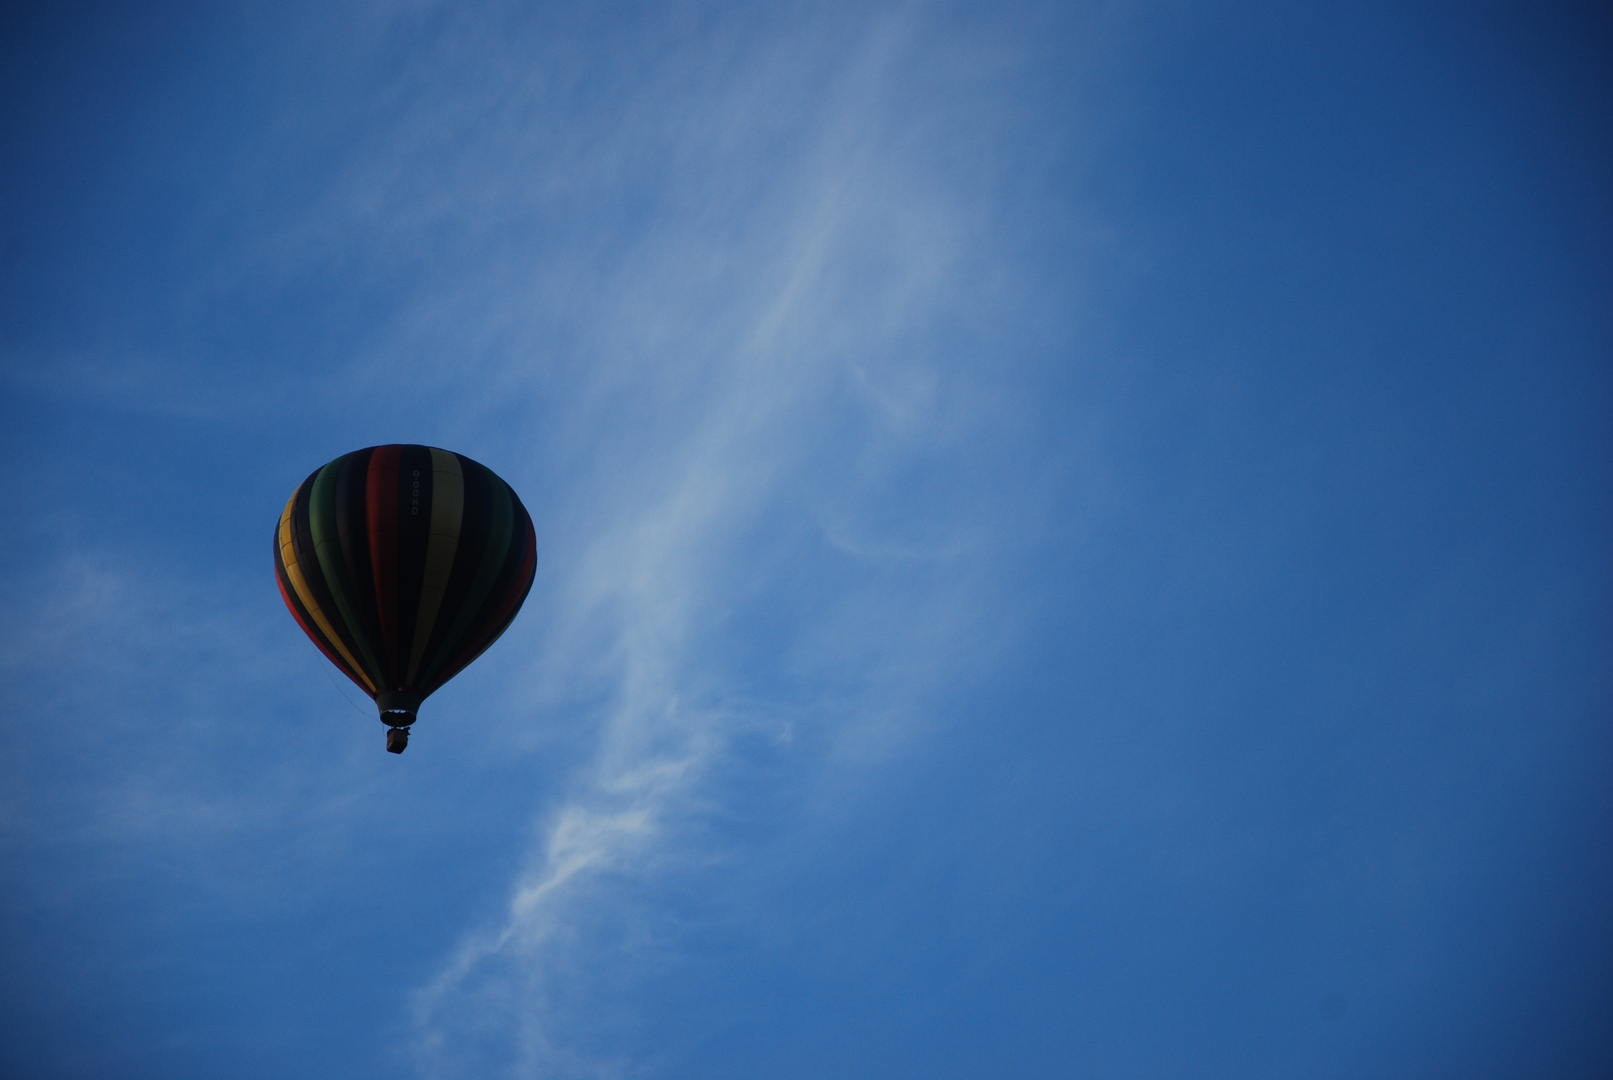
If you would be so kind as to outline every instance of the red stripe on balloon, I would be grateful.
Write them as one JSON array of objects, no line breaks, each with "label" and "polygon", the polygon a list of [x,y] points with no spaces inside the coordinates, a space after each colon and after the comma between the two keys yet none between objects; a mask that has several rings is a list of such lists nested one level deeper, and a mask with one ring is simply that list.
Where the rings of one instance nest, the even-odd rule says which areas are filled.
[{"label": "red stripe on balloon", "polygon": [[398,476],[402,448],[396,444],[377,448],[372,455],[367,474],[367,513],[370,550],[378,618],[385,652],[382,664],[389,689],[401,689],[403,676],[398,626],[399,616],[396,601],[398,568],[397,563],[397,518]]}]

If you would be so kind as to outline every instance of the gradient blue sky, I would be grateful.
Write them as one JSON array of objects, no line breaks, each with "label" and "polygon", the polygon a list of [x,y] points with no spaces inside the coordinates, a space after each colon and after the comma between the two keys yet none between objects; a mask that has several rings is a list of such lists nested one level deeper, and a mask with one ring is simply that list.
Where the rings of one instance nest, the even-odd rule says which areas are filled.
[{"label": "gradient blue sky", "polygon": [[[14,4],[4,16],[0,433],[12,486],[0,552],[0,1071],[11,1077],[133,1078],[1605,1078],[1613,1069],[1613,28],[1599,4],[445,4]],[[269,535],[286,497],[309,471],[348,449],[405,440],[451,447],[491,466],[520,491],[539,528],[538,582],[511,632],[424,708],[408,754],[384,754],[382,725],[300,634],[274,589]]]}]

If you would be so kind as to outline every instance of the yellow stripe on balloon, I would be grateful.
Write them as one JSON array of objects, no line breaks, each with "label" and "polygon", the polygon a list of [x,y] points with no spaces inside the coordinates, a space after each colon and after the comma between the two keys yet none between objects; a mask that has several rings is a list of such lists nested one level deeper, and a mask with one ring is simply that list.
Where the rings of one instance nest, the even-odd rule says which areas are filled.
[{"label": "yellow stripe on balloon", "polygon": [[357,675],[373,696],[377,692],[376,685],[362,666],[355,662],[312,595],[296,557],[292,540],[292,515],[297,496],[294,492],[280,520],[279,539],[282,559],[292,586],[303,605],[332,646],[347,662],[351,671]]}]

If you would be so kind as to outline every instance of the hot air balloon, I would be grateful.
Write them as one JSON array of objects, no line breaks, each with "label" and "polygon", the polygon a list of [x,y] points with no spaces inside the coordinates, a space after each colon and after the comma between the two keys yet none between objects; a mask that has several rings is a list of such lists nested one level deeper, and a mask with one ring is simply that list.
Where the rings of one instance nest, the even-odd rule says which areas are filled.
[{"label": "hot air balloon", "polygon": [[385,445],[348,453],[315,471],[296,489],[280,518],[275,537],[275,568],[282,597],[304,632],[336,667],[375,700],[387,733],[387,751],[402,754],[421,702],[484,652],[512,622],[532,586],[535,573],[535,533],[531,518],[511,488],[485,466],[454,452],[418,445]]}]

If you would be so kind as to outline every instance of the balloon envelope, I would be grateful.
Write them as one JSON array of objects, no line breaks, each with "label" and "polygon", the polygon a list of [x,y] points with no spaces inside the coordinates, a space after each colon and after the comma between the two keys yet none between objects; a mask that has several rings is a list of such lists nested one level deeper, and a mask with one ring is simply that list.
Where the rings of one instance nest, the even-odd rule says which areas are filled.
[{"label": "balloon envelope", "polygon": [[275,567],[283,599],[306,634],[341,671],[376,701],[384,721],[399,728],[413,722],[419,704],[489,647],[513,621],[531,587],[535,573],[535,531],[530,517],[513,490],[490,470],[463,455],[419,445],[389,445],[354,451],[311,473],[289,500],[276,528]]}]

